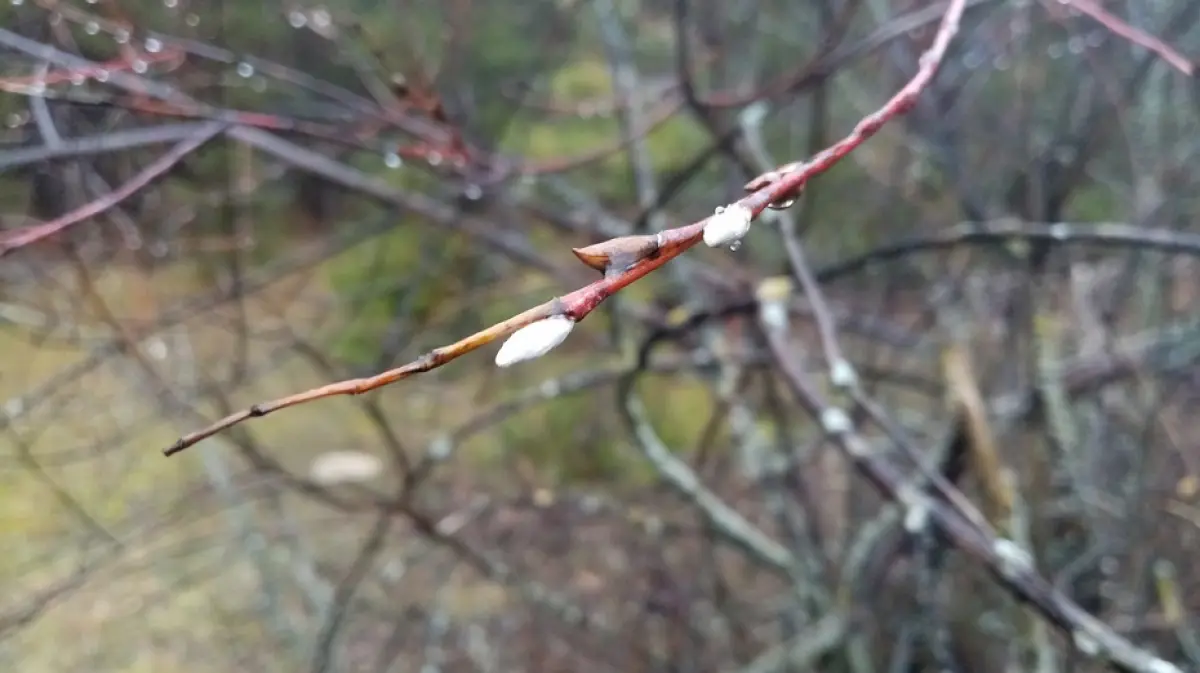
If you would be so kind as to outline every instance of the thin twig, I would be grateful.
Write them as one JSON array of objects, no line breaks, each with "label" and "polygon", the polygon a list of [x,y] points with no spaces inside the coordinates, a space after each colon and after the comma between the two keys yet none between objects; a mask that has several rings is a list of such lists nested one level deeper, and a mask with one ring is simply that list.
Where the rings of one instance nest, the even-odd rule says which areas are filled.
[{"label": "thin twig", "polygon": [[203,144],[221,132],[225,125],[221,123],[209,123],[190,138],[176,145],[172,150],[149,165],[115,190],[101,198],[96,199],[51,221],[17,230],[0,240],[0,258],[14,251],[55,235],[79,223],[102,213],[123,201],[166,173],[179,162]]},{"label": "thin twig", "polygon": [[1095,20],[1113,33],[1156,54],[1171,66],[1189,77],[1197,77],[1197,68],[1195,63],[1161,40],[1129,24],[1109,12],[1092,0],[1057,0],[1058,4],[1063,4],[1073,8]]},{"label": "thin twig", "polygon": [[[173,455],[216,433],[252,418],[264,416],[281,409],[335,396],[363,394],[419,373],[434,369],[537,321],[560,315],[579,323],[607,298],[658,269],[698,243],[710,218],[656,234],[656,248],[622,269],[610,268],[601,279],[561,297],[555,298],[452,344],[435,349],[402,366],[371,377],[342,381],[255,405],[226,417],[205,428],[185,435],[163,451],[165,455]],[[958,29],[964,6],[963,0],[954,0],[949,6],[932,45],[921,57],[919,69],[913,79],[879,109],[858,123],[850,134],[806,163],[791,166],[789,171],[774,173],[779,179],[757,182],[757,190],[725,208],[747,208],[755,219],[770,205],[785,200],[802,188],[808,179],[826,171],[877,132],[885,123],[912,108],[917,97],[932,79]],[[244,135],[254,129],[236,128],[234,132]]]}]

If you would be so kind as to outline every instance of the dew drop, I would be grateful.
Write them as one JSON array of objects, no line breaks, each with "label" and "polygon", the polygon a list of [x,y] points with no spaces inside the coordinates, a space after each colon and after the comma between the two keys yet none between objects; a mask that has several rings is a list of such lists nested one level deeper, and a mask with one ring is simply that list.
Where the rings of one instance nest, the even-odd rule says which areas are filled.
[{"label": "dew drop", "polygon": [[46,90],[46,86],[44,82],[39,81],[32,83],[29,87],[29,92],[33,95],[39,95],[44,94]]},{"label": "dew drop", "polygon": [[148,38],[145,43],[145,48],[147,52],[152,53],[157,53],[161,51],[163,45],[160,40],[153,38]]},{"label": "dew drop", "polygon": [[200,22],[200,17],[196,14],[192,13],[185,16],[185,23],[190,27],[194,27],[198,26]]},{"label": "dew drop", "polygon": [[1068,50],[1073,54],[1079,54],[1083,52],[1086,46],[1085,41],[1080,37],[1076,36],[1070,38],[1068,41]]},{"label": "dew drop", "polygon": [[737,240],[729,243],[729,250],[736,252],[741,248],[742,244],[741,240]]},{"label": "dew drop", "polygon": [[479,185],[471,184],[464,189],[464,195],[468,200],[475,201],[479,200],[482,196],[482,190]]},{"label": "dew drop", "polygon": [[11,4],[14,6],[20,6],[24,4],[24,0],[11,0]]},{"label": "dew drop", "polygon": [[1051,59],[1056,60],[1065,55],[1066,50],[1064,44],[1057,42],[1048,46],[1047,50],[1047,54]]},{"label": "dew drop", "polygon": [[969,70],[976,70],[983,64],[984,56],[980,50],[976,49],[971,49],[962,58],[963,67]]},{"label": "dew drop", "polygon": [[1086,37],[1086,45],[1090,48],[1098,48],[1104,43],[1104,34],[1098,31],[1094,31]]},{"label": "dew drop", "polygon": [[237,65],[236,70],[238,75],[244,78],[248,78],[254,75],[254,69],[252,65],[246,62],[242,62]]},{"label": "dew drop", "polygon": [[1007,55],[1003,54],[996,56],[992,63],[992,68],[997,71],[1004,71],[1008,70],[1011,64],[1011,61]]},{"label": "dew drop", "polygon": [[120,44],[125,44],[129,42],[130,38],[130,34],[128,30],[124,29],[119,29],[114,35],[115,41]]},{"label": "dew drop", "polygon": [[99,33],[100,29],[99,24],[95,21],[87,21],[84,27],[84,31],[89,35],[95,35]]},{"label": "dew drop", "polygon": [[321,29],[329,27],[331,23],[331,15],[326,9],[321,8],[314,11],[312,17],[313,22],[317,28],[321,28]]},{"label": "dew drop", "polygon": [[80,72],[76,72],[71,75],[71,81],[73,85],[77,86],[81,86],[85,83],[87,78],[85,74]]},{"label": "dew drop", "polygon": [[137,59],[131,65],[133,71],[138,74],[144,74],[148,69],[148,65],[145,60]]},{"label": "dew drop", "polygon": [[10,113],[6,119],[6,123],[9,128],[16,128],[22,124],[21,115],[14,113]]},{"label": "dew drop", "polygon": [[427,157],[428,163],[433,166],[437,166],[441,164],[443,159],[440,153],[435,151],[429,153]]},{"label": "dew drop", "polygon": [[99,70],[95,75],[95,79],[99,82],[107,82],[109,78],[109,72],[106,70]]},{"label": "dew drop", "polygon": [[164,6],[169,9],[175,9],[178,5],[178,0],[163,0]]},{"label": "dew drop", "polygon": [[393,152],[385,154],[384,162],[387,167],[393,169],[400,168],[403,162],[399,155]]},{"label": "dew drop", "polygon": [[289,24],[294,28],[298,29],[302,28],[307,24],[307,16],[302,11],[290,11],[288,17]]}]

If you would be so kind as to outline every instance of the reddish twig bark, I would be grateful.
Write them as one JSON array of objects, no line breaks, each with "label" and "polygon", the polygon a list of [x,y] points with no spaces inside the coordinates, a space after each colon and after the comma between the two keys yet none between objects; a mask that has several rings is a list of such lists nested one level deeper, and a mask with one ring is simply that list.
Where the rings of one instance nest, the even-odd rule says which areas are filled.
[{"label": "reddish twig bark", "polygon": [[96,199],[53,220],[17,230],[0,240],[0,258],[16,250],[33,244],[62,232],[68,228],[106,211],[132,195],[166,173],[185,157],[222,131],[224,124],[213,123],[200,130],[192,137],[176,145],[172,150],[155,161],[119,187],[101,198]]},{"label": "reddish twig bark", "polygon": [[[362,394],[438,367],[537,321],[556,316],[567,316],[577,323],[585,318],[607,298],[658,269],[699,242],[703,237],[705,227],[712,217],[657,234],[653,246],[636,245],[637,256],[615,255],[609,261],[603,278],[563,296],[550,300],[452,344],[435,349],[402,366],[371,377],[341,381],[249,407],[182,437],[163,451],[165,455],[173,455],[219,432],[252,418],[264,416],[282,409],[330,397]],[[805,163],[791,164],[751,182],[753,192],[725,208],[747,208],[755,219],[769,206],[787,200],[799,191],[810,178],[826,171],[877,132],[885,123],[912,108],[917,97],[932,79],[958,29],[964,8],[964,0],[951,0],[932,45],[920,58],[918,73],[880,109],[859,122],[848,136]],[[595,266],[595,259],[580,257],[589,266]],[[614,248],[623,247],[613,240]]]},{"label": "reddish twig bark", "polygon": [[1190,77],[1197,77],[1196,64],[1159,39],[1131,25],[1110,13],[1093,0],[1058,0],[1058,2],[1073,8],[1095,20],[1111,32],[1156,54],[1175,69]]}]

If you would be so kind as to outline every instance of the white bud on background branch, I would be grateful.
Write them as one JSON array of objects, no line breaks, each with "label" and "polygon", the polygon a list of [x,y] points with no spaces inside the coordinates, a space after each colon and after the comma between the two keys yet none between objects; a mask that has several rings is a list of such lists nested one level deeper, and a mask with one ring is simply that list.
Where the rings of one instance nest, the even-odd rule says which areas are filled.
[{"label": "white bud on background branch", "polygon": [[365,452],[349,450],[339,450],[324,453],[315,458],[310,467],[310,476],[314,482],[324,485],[332,485],[348,483],[366,483],[378,477],[383,472],[383,463],[378,457]]},{"label": "white bud on background branch", "polygon": [[744,205],[735,204],[731,206],[717,208],[715,214],[710,218],[703,231],[704,242],[710,247],[719,247],[738,243],[749,230],[753,217],[753,211]]},{"label": "white bud on background branch", "polygon": [[507,367],[515,363],[540,357],[562,343],[574,327],[575,322],[569,316],[557,315],[530,324],[514,332],[505,342],[496,356],[495,362],[498,367]]}]

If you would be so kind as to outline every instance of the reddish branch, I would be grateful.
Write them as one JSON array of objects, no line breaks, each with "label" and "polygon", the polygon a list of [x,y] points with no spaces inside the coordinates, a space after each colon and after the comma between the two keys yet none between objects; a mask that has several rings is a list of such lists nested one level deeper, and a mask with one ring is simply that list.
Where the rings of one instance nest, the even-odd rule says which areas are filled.
[{"label": "reddish branch", "polygon": [[[563,296],[555,298],[452,344],[435,349],[400,367],[369,377],[342,381],[254,405],[182,437],[164,451],[164,455],[173,455],[221,431],[252,418],[264,416],[286,408],[334,396],[359,395],[436,368],[537,321],[560,314],[580,322],[607,298],[658,269],[699,242],[710,217],[697,222],[657,234],[651,246],[637,245],[638,255],[617,255],[610,258],[603,278]],[[742,206],[749,209],[755,219],[770,205],[792,199],[811,178],[826,171],[873,135],[890,120],[912,108],[916,99],[933,78],[959,25],[964,7],[964,0],[953,0],[948,7],[932,45],[920,58],[918,71],[911,81],[877,111],[860,121],[848,136],[804,163],[789,164],[747,185],[751,193],[728,207]],[[586,255],[580,255],[581,260],[594,268],[597,263]],[[611,245],[620,246],[619,241],[610,241]]]},{"label": "reddish branch", "polygon": [[17,249],[30,245],[59,233],[79,223],[96,216],[117,205],[165,174],[179,162],[199,147],[222,131],[224,124],[213,123],[198,131],[194,136],[177,144],[172,150],[144,168],[131,179],[103,197],[96,199],[53,220],[17,230],[0,239],[0,258]]},{"label": "reddish branch", "polygon": [[1161,40],[1131,25],[1110,13],[1093,0],[1057,0],[1062,4],[1069,6],[1090,17],[1115,34],[1156,54],[1174,68],[1190,77],[1195,77],[1199,74],[1195,63]]}]

